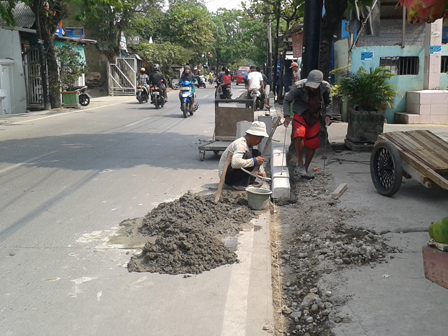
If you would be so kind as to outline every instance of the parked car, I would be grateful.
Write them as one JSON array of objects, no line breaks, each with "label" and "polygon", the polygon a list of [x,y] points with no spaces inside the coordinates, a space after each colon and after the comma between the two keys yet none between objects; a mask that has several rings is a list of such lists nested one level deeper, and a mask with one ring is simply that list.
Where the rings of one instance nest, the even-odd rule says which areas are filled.
[{"label": "parked car", "polygon": [[240,84],[244,84],[244,76],[249,73],[250,67],[242,66],[241,65],[238,69],[236,76],[236,85]]}]

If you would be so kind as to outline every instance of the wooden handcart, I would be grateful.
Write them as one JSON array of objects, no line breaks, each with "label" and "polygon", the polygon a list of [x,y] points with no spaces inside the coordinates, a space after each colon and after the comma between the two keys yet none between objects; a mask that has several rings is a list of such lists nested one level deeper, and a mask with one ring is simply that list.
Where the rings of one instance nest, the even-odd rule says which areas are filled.
[{"label": "wooden handcart", "polygon": [[[245,104],[251,101],[246,99],[237,99],[233,100],[223,99],[215,99],[215,126],[213,140],[198,147],[199,153],[199,159],[204,162],[205,158],[205,151],[212,151],[217,155],[220,151],[224,151],[236,138],[236,133],[237,123],[241,121],[247,121],[254,122],[254,112],[252,108],[247,108]],[[219,104],[228,104],[231,103],[244,104],[242,107],[236,106],[223,106]]]},{"label": "wooden handcart", "polygon": [[414,178],[426,187],[431,188],[436,184],[448,191],[448,143],[428,130],[417,130],[415,131],[400,131],[384,133],[379,136],[371,155],[370,164],[371,177],[374,185],[380,194],[387,196],[393,196],[399,189],[402,182],[402,176],[408,179]]}]

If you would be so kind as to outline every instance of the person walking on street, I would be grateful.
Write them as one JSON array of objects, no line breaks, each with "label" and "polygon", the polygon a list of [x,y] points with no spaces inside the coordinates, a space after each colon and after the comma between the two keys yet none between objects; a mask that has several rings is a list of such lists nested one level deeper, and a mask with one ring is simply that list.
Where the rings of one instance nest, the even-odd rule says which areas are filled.
[{"label": "person walking on street", "polygon": [[229,153],[233,153],[232,158],[227,170],[224,183],[232,187],[237,190],[244,190],[252,182],[256,179],[245,172],[240,168],[244,168],[249,171],[253,171],[256,166],[259,166],[258,176],[266,177],[266,176],[263,166],[264,158],[260,156],[260,151],[252,148],[261,142],[264,137],[269,137],[266,131],[266,126],[264,122],[255,121],[247,131],[245,136],[237,139],[230,144],[221,156],[218,167],[220,179],[222,176],[226,160]]},{"label": "person walking on street", "polygon": [[296,82],[300,80],[300,71],[298,65],[298,64],[299,63],[293,62],[290,67],[292,69],[293,77],[293,85]]},{"label": "person walking on street", "polygon": [[[298,165],[295,169],[294,172],[304,178],[311,179],[315,176],[308,172],[309,166],[314,155],[315,150],[320,148],[320,117],[324,116],[326,126],[330,126],[332,111],[332,101],[330,84],[323,80],[323,73],[318,70],[312,70],[308,75],[307,79],[303,79],[295,83],[287,94],[284,99],[283,109],[285,120],[283,125],[287,128],[291,120],[290,113],[290,105],[293,104],[292,108],[294,113],[293,121],[294,143],[298,160]],[[306,146],[305,163],[303,160],[303,150]]]}]

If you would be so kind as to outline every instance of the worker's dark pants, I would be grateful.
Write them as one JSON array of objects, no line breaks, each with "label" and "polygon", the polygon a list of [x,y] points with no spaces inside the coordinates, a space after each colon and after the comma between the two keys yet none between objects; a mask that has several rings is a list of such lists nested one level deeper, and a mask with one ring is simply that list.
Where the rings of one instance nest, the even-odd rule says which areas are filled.
[{"label": "worker's dark pants", "polygon": [[[233,169],[229,164],[226,174],[225,180],[225,184],[232,186],[248,186],[250,182],[252,182],[256,179],[240,169]],[[260,151],[256,149],[251,150],[253,151],[246,151],[244,155],[243,154],[243,159],[252,159],[255,157],[260,156]],[[246,170],[251,171],[255,168],[253,167],[247,167]]]}]

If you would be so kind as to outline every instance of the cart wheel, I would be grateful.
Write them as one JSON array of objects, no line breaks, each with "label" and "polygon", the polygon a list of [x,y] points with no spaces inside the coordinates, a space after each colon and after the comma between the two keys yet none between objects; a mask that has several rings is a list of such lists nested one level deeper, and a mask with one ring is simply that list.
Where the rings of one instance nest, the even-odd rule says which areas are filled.
[{"label": "cart wheel", "polygon": [[205,151],[199,151],[199,157],[200,161],[204,161],[205,159]]},{"label": "cart wheel", "polygon": [[397,148],[390,141],[384,141],[376,144],[371,155],[370,166],[371,176],[374,186],[381,195],[390,197],[395,194],[400,188],[402,181],[403,172],[401,159]]},{"label": "cart wheel", "polygon": [[219,150],[215,150],[212,152],[216,155],[218,155],[219,154]]}]

